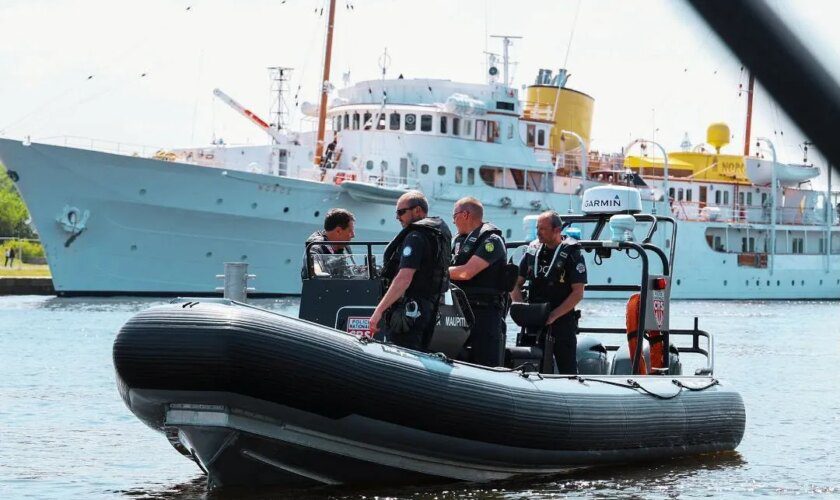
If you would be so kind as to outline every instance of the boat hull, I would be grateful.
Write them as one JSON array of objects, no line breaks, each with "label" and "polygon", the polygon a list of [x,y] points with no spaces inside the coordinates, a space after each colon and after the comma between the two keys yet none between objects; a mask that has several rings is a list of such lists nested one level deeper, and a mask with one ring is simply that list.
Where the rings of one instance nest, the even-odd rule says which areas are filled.
[{"label": "boat hull", "polygon": [[743,436],[745,420],[744,404],[737,392],[709,377],[641,377],[637,388],[627,384],[627,377],[588,376],[584,379],[528,374],[501,368],[493,369],[460,363],[357,338],[329,328],[250,307],[228,303],[192,301],[153,308],[134,316],[121,330],[114,343],[114,362],[121,394],[128,407],[149,426],[166,434],[179,451],[195,459],[208,474],[211,485],[264,484],[303,486],[319,484],[404,483],[447,480],[488,481],[524,475],[557,473],[596,465],[633,462],[735,449]]},{"label": "boat hull", "polygon": [[[221,169],[63,147],[0,139],[0,158],[17,180],[16,184],[29,209],[47,255],[57,295],[102,295],[203,296],[216,294],[224,262],[248,262],[255,296],[299,295],[301,288],[300,272],[304,240],[321,225],[328,208],[343,207],[355,213],[357,238],[370,241],[388,241],[401,229],[394,218],[392,201],[358,201],[339,185],[308,180]],[[713,223],[682,221],[679,227],[672,299],[840,299],[840,255],[776,255],[773,269],[739,266],[737,254],[714,252],[707,243],[706,228]],[[512,191],[508,193],[540,197],[539,204],[516,198],[510,207],[495,203],[504,192],[483,186],[436,185],[428,190],[432,213],[448,218],[454,201],[469,194],[485,201],[485,218],[503,229],[508,240],[523,238],[522,218],[550,206],[564,213],[580,209],[578,196]],[[641,274],[638,262],[612,258],[596,265],[593,254],[586,255],[590,283],[637,283]],[[69,210],[84,219],[83,230],[65,223]],[[667,249],[664,232],[657,232],[653,243]],[[603,292],[587,292],[587,297],[616,297]],[[832,241],[840,236],[834,228]]]}]

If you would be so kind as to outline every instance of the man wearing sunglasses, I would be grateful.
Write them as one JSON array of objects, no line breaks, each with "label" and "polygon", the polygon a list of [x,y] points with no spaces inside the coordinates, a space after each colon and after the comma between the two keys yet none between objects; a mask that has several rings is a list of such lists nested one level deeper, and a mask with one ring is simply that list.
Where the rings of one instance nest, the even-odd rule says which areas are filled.
[{"label": "man wearing sunglasses", "polygon": [[459,234],[454,240],[452,252],[452,262],[449,271],[452,281],[466,294],[474,316],[474,323],[467,344],[470,348],[468,361],[490,367],[503,365],[506,330],[504,318],[510,286],[506,274],[506,249],[501,230],[492,224],[483,221],[483,205],[474,197],[465,197],[455,202],[452,218]]},{"label": "man wearing sunglasses", "polygon": [[428,201],[420,191],[408,191],[399,198],[396,207],[396,217],[403,229],[385,248],[382,275],[387,290],[375,309],[370,321],[372,334],[377,334],[381,327],[380,322],[385,318],[385,337],[396,345],[418,350],[424,350],[435,326],[439,302],[448,285],[448,268],[451,239],[451,233],[446,223],[437,217],[428,217]]}]

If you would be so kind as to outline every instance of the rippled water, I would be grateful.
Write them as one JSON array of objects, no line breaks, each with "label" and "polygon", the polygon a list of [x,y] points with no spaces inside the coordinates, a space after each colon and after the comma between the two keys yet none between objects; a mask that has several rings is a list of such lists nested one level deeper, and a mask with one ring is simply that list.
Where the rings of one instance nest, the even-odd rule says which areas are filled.
[{"label": "rippled water", "polygon": [[[144,426],[124,406],[116,390],[111,355],[112,340],[122,323],[136,312],[164,301],[133,299],[61,299],[37,297],[0,297],[0,498],[196,498],[314,498],[328,496],[343,498],[395,497],[410,498],[547,498],[559,497],[641,498],[779,496],[840,496],[840,308],[838,302],[746,302],[684,301],[672,303],[672,328],[691,328],[694,316],[700,316],[700,328],[716,335],[716,376],[741,390],[747,409],[747,432],[736,452],[627,467],[602,468],[563,476],[478,485],[461,484],[397,489],[322,489],[313,491],[241,490],[207,493],[201,471],[175,451],[161,435]],[[584,326],[622,326],[624,302],[585,300]],[[257,305],[288,313],[297,313],[297,299],[254,301]]]}]

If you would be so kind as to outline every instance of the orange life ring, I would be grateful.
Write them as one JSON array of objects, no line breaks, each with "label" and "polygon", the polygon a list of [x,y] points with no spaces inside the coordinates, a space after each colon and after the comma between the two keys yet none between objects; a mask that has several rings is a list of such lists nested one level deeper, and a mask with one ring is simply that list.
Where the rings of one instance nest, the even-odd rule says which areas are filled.
[{"label": "orange life ring", "polygon": [[[626,310],[626,329],[631,359],[633,358],[637,344],[637,331],[640,319],[640,293],[635,293],[628,299]],[[665,363],[664,340],[660,331],[651,330],[646,333],[648,333],[650,348],[650,357],[652,368],[665,368]],[[636,374],[649,374],[644,357],[643,356]]]}]

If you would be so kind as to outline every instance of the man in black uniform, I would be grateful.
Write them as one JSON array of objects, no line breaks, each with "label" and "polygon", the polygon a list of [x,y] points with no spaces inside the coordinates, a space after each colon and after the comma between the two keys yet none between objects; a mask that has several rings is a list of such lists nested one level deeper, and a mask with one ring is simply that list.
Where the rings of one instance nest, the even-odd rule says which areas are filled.
[{"label": "man in black uniform", "polygon": [[[333,244],[329,242],[351,241],[355,236],[354,230],[355,218],[352,213],[344,209],[336,208],[328,211],[324,219],[324,229],[315,232],[307,238],[306,242],[318,242],[309,248],[309,252],[312,256],[312,275],[317,276],[327,276],[334,275],[353,261],[348,261],[351,253],[349,246],[342,244]],[[305,255],[301,274],[303,279],[308,279],[309,275],[306,268],[307,262]]]},{"label": "man in black uniform", "polygon": [[451,234],[447,225],[439,217],[427,217],[429,203],[420,191],[409,191],[402,195],[397,202],[396,215],[403,229],[389,244],[384,253],[382,276],[387,288],[385,294],[377,306],[370,320],[371,331],[375,335],[380,328],[380,320],[386,319],[386,338],[397,345],[419,350],[425,349],[436,323],[439,302],[448,286],[448,269]]},{"label": "man in black uniform", "polygon": [[529,288],[529,303],[550,303],[551,311],[546,324],[550,326],[550,334],[554,339],[554,357],[560,374],[577,374],[576,349],[576,341],[578,317],[575,307],[583,297],[585,285],[587,281],[586,266],[576,240],[562,235],[562,219],[556,211],[547,211],[539,215],[537,222],[537,232],[540,245],[529,250],[521,261],[518,281],[511,295],[513,301],[522,302],[522,286],[527,279],[530,283]]},{"label": "man in black uniform", "polygon": [[504,354],[506,327],[504,317],[508,290],[505,285],[506,249],[501,230],[491,224],[483,222],[483,206],[480,201],[472,197],[466,197],[457,201],[453,209],[453,221],[459,233],[454,242],[452,252],[452,264],[449,270],[451,280],[465,292],[475,318],[467,344],[470,348],[469,361],[488,366],[500,366],[504,364]]}]

